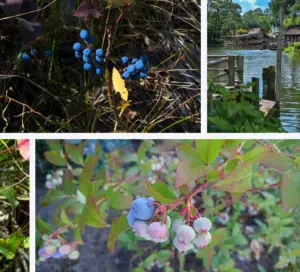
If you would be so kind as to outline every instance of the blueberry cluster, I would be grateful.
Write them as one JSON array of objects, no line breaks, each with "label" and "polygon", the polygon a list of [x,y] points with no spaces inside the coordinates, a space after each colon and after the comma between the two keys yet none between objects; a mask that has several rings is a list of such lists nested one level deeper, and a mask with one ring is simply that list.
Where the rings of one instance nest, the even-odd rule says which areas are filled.
[{"label": "blueberry cluster", "polygon": [[[148,198],[138,198],[133,201],[131,208],[127,216],[127,221],[133,230],[137,237],[141,237],[147,240],[151,240],[157,243],[161,243],[167,241],[169,238],[169,229],[171,225],[171,220],[169,216],[166,217],[165,223],[161,222],[152,222],[153,216],[155,213],[155,205],[150,203],[156,201],[152,197]],[[185,252],[196,247],[197,248],[202,248],[207,246],[211,240],[211,235],[209,231],[212,225],[209,219],[204,217],[200,217],[193,221],[193,226],[186,225],[184,218],[176,219],[171,226],[176,238],[173,239],[173,245],[177,248],[179,252]]]},{"label": "blueberry cluster", "polygon": [[96,75],[100,75],[104,73],[104,50],[100,48],[96,49],[95,53],[91,48],[90,44],[94,42],[94,37],[90,35],[88,31],[84,29],[80,31],[80,36],[84,41],[87,46],[83,48],[82,44],[79,42],[74,43],[73,48],[75,52],[75,58],[80,59],[82,58],[84,64],[82,68],[86,71],[90,71],[94,69]]},{"label": "blueberry cluster", "polygon": [[160,243],[165,242],[169,237],[169,233],[168,229],[170,225],[170,219],[168,216],[166,224],[159,222],[148,222],[153,217],[156,207],[150,203],[156,201],[151,197],[147,198],[138,198],[134,200],[131,206],[131,210],[129,212],[127,216],[127,222],[132,228],[136,235],[136,236],[141,237],[147,240],[151,240],[155,242]]},{"label": "blueberry cluster", "polygon": [[[37,58],[39,54],[39,51],[37,49],[32,48],[29,52],[25,52],[21,54],[20,58],[22,62],[27,62],[31,61],[32,58]],[[44,52],[44,56],[46,57],[50,57],[52,55],[52,51],[50,50],[45,50]]]},{"label": "blueberry cluster", "polygon": [[58,171],[57,169],[54,173],[46,175],[46,182],[45,184],[46,188],[51,189],[55,189],[61,185],[62,185],[63,181],[64,170],[60,169]]},{"label": "blueberry cluster", "polygon": [[75,260],[79,258],[80,254],[78,250],[77,249],[77,244],[74,242],[69,243],[63,242],[59,239],[53,239],[46,235],[42,236],[43,240],[44,240],[43,245],[38,251],[39,259],[39,261],[45,261],[48,259],[52,258],[56,259],[63,258],[68,258],[72,260]]},{"label": "blueberry cluster", "polygon": [[210,243],[211,239],[211,234],[208,232],[212,225],[210,220],[204,217],[200,217],[193,222],[193,227],[186,225],[184,220],[180,218],[174,221],[172,225],[172,229],[176,236],[173,241],[173,245],[181,252],[185,252],[195,247],[198,248],[204,248]]},{"label": "blueberry cluster", "polygon": [[144,55],[139,58],[133,58],[130,63],[128,56],[124,56],[121,58],[121,62],[125,67],[122,76],[123,79],[127,80],[130,78],[134,80],[139,79],[143,79],[147,77],[149,69],[147,65],[148,60],[148,56]]}]

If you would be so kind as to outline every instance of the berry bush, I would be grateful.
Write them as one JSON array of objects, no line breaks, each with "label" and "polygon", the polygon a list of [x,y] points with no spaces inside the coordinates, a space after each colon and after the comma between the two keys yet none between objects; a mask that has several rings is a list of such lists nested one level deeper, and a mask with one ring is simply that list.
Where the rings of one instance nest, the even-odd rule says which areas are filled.
[{"label": "berry bush", "polygon": [[[37,271],[63,268],[96,271],[100,264],[104,271],[194,271],[276,271],[281,269],[298,270],[300,245],[298,225],[300,195],[299,182],[299,141],[277,140],[197,140],[173,141],[79,140],[50,140],[37,142],[38,191],[42,192],[38,198],[37,241]],[[58,181],[58,177],[62,177],[62,182]]]},{"label": "berry bush", "polygon": [[172,1],[116,0],[42,1],[28,0],[11,1],[5,0],[0,2],[0,27],[1,31],[0,62],[0,88],[1,110],[0,127],[2,132],[135,132],[200,132],[200,4],[195,1]]}]

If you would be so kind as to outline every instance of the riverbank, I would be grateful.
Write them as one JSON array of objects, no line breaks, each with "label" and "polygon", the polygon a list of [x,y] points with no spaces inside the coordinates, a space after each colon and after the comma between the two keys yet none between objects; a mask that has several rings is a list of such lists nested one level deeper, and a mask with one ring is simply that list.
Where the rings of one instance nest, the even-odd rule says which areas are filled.
[{"label": "riverbank", "polygon": [[294,57],[300,57],[300,42],[296,42],[289,44],[287,48],[284,49],[284,53],[285,52],[289,54]]}]

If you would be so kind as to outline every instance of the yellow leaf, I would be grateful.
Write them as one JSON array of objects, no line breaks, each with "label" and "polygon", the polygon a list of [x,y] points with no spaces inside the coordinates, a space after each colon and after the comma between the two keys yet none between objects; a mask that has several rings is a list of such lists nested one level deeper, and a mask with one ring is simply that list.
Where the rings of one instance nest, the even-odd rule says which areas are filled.
[{"label": "yellow leaf", "polygon": [[121,75],[118,70],[114,67],[113,66],[112,78],[113,86],[115,90],[116,93],[120,93],[121,97],[124,101],[128,101],[128,91],[126,87],[125,86],[125,82],[121,76]]}]

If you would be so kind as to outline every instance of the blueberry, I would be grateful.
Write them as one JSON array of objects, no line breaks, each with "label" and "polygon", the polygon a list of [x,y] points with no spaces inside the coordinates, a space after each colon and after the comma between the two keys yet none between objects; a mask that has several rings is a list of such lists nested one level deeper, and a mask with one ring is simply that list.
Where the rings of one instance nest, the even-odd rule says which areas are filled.
[{"label": "blueberry", "polygon": [[137,58],[133,58],[132,61],[133,65],[134,64],[139,60]]},{"label": "blueberry", "polygon": [[82,31],[81,29],[80,36],[80,37],[84,40],[88,38],[89,34],[89,32],[87,30],[83,29]]},{"label": "blueberry", "polygon": [[53,258],[58,259],[64,256],[58,251],[50,257],[52,257]]},{"label": "blueberry", "polygon": [[148,61],[148,56],[146,55],[144,55],[140,57],[140,61],[141,59],[144,63]]},{"label": "blueberry", "polygon": [[85,63],[84,66],[84,70],[87,71],[91,70],[92,66],[90,63]]},{"label": "blueberry", "polygon": [[129,65],[127,68],[127,70],[130,74],[134,72],[135,70],[135,66],[133,65]]},{"label": "blueberry", "polygon": [[135,223],[137,220],[131,210],[127,215],[127,221],[129,226],[133,227]]},{"label": "blueberry", "polygon": [[92,50],[88,48],[87,48],[83,50],[83,54],[86,56],[88,56],[88,57],[92,55]]},{"label": "blueberry", "polygon": [[144,65],[143,61],[139,60],[135,63],[135,68],[138,70],[142,69],[143,67],[144,69]]},{"label": "blueberry", "polygon": [[148,73],[146,72],[141,71],[140,74],[140,78],[143,79],[148,77]]},{"label": "blueberry", "polygon": [[122,64],[124,64],[124,65],[128,63],[129,58],[125,56],[124,55],[121,59]]},{"label": "blueberry", "polygon": [[79,42],[75,42],[77,43],[74,43],[73,48],[74,51],[81,51],[82,50],[82,46]]},{"label": "blueberry", "polygon": [[85,55],[82,56],[84,57],[82,57],[84,62],[89,63],[91,63],[91,58]]},{"label": "blueberry", "polygon": [[94,36],[88,36],[87,38],[87,42],[91,44],[92,43],[93,43],[95,39]]},{"label": "blueberry", "polygon": [[22,61],[26,62],[30,61],[30,57],[27,53],[23,53],[20,58],[21,58]]},{"label": "blueberry", "polygon": [[134,200],[131,206],[131,210],[136,218],[140,220],[147,220],[151,219],[154,213],[155,209],[155,205],[147,205],[154,200],[151,199],[151,200],[144,198],[138,198]]},{"label": "blueberry", "polygon": [[126,80],[128,80],[130,76],[130,73],[127,71],[126,71],[122,74],[122,78]]},{"label": "blueberry", "polygon": [[52,55],[52,51],[50,50],[45,50],[44,52],[44,56],[48,56],[48,57]]},{"label": "blueberry", "polygon": [[97,75],[100,75],[104,73],[104,67],[97,67],[95,71]]},{"label": "blueberry", "polygon": [[97,49],[96,52],[96,56],[102,57],[104,53],[103,49],[99,48],[101,49]]},{"label": "blueberry", "polygon": [[30,55],[34,57],[35,56],[37,56],[38,52],[38,50],[36,49],[31,49],[30,51]]},{"label": "blueberry", "polygon": [[81,58],[82,56],[81,52],[75,51],[75,58]]},{"label": "blueberry", "polygon": [[103,63],[104,61],[104,59],[102,57],[98,56],[95,57],[96,62]]}]

